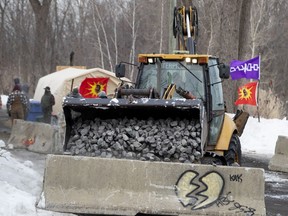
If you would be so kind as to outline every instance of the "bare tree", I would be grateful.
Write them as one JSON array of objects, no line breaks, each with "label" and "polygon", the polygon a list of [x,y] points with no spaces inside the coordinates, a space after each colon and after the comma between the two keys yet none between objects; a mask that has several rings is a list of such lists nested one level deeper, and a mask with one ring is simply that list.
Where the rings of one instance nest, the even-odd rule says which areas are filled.
[{"label": "bare tree", "polygon": [[46,52],[49,45],[48,43],[48,39],[50,35],[51,25],[49,18],[50,7],[51,3],[52,0],[44,0],[40,1],[38,0],[29,0],[34,12],[36,25],[35,28],[35,35],[34,56],[35,66],[34,71],[35,73],[39,73],[41,77],[42,76],[46,75],[48,72],[46,65],[47,67],[46,61],[47,63],[47,57]]},{"label": "bare tree", "polygon": [[101,67],[104,68],[105,68],[104,61],[104,52],[103,52],[101,39],[98,25],[96,15],[95,3],[92,1],[93,10],[92,13],[93,21],[93,25],[96,31],[98,46],[97,46],[99,51],[101,62]]},{"label": "bare tree", "polygon": [[68,64],[67,59],[68,61],[67,55],[63,55],[63,53],[67,53],[67,54],[73,50],[70,50],[66,49],[66,44],[65,42],[66,34],[65,30],[66,26],[66,21],[69,11],[71,8],[71,1],[68,1],[64,2],[60,5],[59,6],[58,1],[53,1],[55,2],[52,2],[54,7],[53,11],[51,11],[52,22],[53,28],[51,40],[51,59],[50,72],[56,71],[55,70],[57,65],[66,65]]},{"label": "bare tree", "polygon": [[[132,44],[131,46],[129,59],[132,64],[134,64],[135,58],[135,51],[136,47],[135,46],[138,34],[138,30],[139,24],[136,20],[136,0],[132,2],[132,17],[131,22],[129,22],[131,29],[132,36],[131,34],[132,40]],[[132,65],[130,72],[131,71],[130,77],[128,77],[132,80],[133,78],[134,68]]]},{"label": "bare tree", "polygon": [[163,24],[164,20],[163,22],[164,18],[164,5],[165,7],[164,3],[164,0],[161,0],[161,7],[160,22],[160,40],[159,44],[160,42],[159,49],[159,53],[162,53],[163,47]]},{"label": "bare tree", "polygon": [[4,83],[7,79],[7,75],[6,77],[7,72],[5,69],[6,65],[5,62],[9,63],[6,61],[7,49],[7,40],[6,36],[7,36],[5,28],[5,19],[6,11],[8,3],[8,0],[6,0],[0,2],[0,13],[1,17],[0,24],[0,39],[1,37],[0,44],[0,69],[1,71],[0,80],[2,87],[2,88],[1,92],[3,93],[6,86],[4,88]]},{"label": "bare tree", "polygon": [[6,9],[8,4],[8,0],[5,0],[0,2],[0,13],[1,17],[0,24],[0,39],[1,37],[0,44],[0,52],[1,64],[0,66],[2,66],[5,61],[5,52],[7,48],[6,47],[5,38],[6,40],[5,27],[5,19]]},{"label": "bare tree", "polygon": [[103,35],[105,43],[107,55],[107,59],[109,63],[109,67],[112,72],[113,70],[112,60],[111,58],[110,49],[108,40],[108,36],[107,35],[105,26],[102,16],[99,11],[98,6],[95,2],[93,6],[93,7],[96,12],[96,16],[97,15],[99,20],[99,24],[101,27],[101,28]]},{"label": "bare tree", "polygon": [[[229,65],[230,61],[234,59],[239,59],[239,54],[238,52],[240,44],[239,43],[239,25],[240,27],[239,19],[241,12],[238,8],[242,9],[241,8],[242,1],[232,0],[233,1],[223,0],[216,1],[208,0],[196,1],[194,5],[198,8],[199,16],[199,36],[198,51],[204,54],[208,54],[216,56],[220,58],[220,61]],[[237,91],[237,83],[228,79],[223,82],[224,96],[228,111],[233,112],[235,108],[234,102],[236,97]],[[235,94],[231,94],[231,92],[235,92]]]},{"label": "bare tree", "polygon": [[[75,64],[90,67],[100,67],[113,71],[115,64],[121,61],[136,63],[138,54],[142,53],[167,52],[169,48],[169,16],[173,12],[169,6],[170,2],[162,0],[119,0],[115,1],[109,0],[93,0],[89,1],[77,0],[70,1],[48,0],[1,0],[0,5],[0,68],[1,76],[0,81],[1,87],[0,91],[8,93],[11,89],[13,77],[18,76],[24,82],[29,82],[32,86],[32,92],[39,78],[55,70],[56,65],[68,64],[69,55],[71,51],[75,51]],[[261,53],[260,107],[264,107],[260,112],[267,116],[271,109],[276,110],[279,116],[283,115],[283,102],[288,100],[288,91],[285,87],[288,80],[286,69],[288,65],[286,60],[287,50],[286,42],[288,38],[287,28],[288,24],[288,0],[273,0],[269,1],[259,0],[199,0],[191,2],[191,0],[178,0],[176,4],[190,6],[192,2],[198,10],[199,18],[199,38],[197,42],[197,53],[202,54],[210,54],[220,57],[221,62],[229,64],[232,59],[245,60]],[[243,79],[236,81],[227,80],[223,82],[224,93],[229,113],[236,110],[234,102],[238,96],[237,88],[248,80]],[[136,67],[132,66],[127,71],[128,78],[134,80],[137,74]],[[8,78],[12,82],[7,82]]]}]

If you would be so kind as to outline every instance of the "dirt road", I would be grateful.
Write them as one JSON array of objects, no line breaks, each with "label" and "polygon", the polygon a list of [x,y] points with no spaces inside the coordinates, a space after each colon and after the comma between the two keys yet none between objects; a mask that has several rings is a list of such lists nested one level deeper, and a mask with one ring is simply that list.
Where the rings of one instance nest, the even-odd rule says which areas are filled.
[{"label": "dirt road", "polygon": [[242,163],[242,166],[251,167],[256,167],[265,169],[265,198],[266,212],[267,216],[284,216],[288,215],[288,210],[287,206],[288,202],[288,173],[270,171],[268,168],[269,163],[269,159],[265,158],[261,158],[250,155],[244,155]]}]

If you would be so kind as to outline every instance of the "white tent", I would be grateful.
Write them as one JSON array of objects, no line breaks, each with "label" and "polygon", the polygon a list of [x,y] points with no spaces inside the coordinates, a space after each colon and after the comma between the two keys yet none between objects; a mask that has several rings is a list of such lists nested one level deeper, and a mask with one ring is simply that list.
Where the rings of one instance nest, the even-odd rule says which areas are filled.
[{"label": "white tent", "polygon": [[[107,86],[107,93],[108,97],[113,95],[116,87],[122,82],[116,77],[114,73],[99,68],[85,69],[77,69],[72,67],[68,68],[50,74],[40,78],[37,85],[34,96],[34,101],[41,101],[41,97],[43,96],[45,87],[49,85],[51,92],[55,97],[55,104],[53,107],[53,113],[57,115],[62,111],[62,106],[63,98],[70,92],[73,87],[79,87],[82,81],[86,78],[109,77],[109,80]],[[127,78],[123,80],[129,81]]]}]

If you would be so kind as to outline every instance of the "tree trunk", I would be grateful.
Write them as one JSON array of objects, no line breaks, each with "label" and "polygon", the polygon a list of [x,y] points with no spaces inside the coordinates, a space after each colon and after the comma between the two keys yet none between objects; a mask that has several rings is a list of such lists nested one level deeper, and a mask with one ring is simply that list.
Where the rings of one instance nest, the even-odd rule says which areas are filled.
[{"label": "tree trunk", "polygon": [[48,74],[47,68],[45,62],[46,64],[47,58],[46,51],[48,47],[49,31],[50,30],[52,29],[50,25],[51,25],[49,21],[49,14],[51,2],[53,0],[43,0],[42,3],[38,0],[29,0],[34,12],[35,16],[36,27],[35,32],[34,57],[34,71],[35,79],[37,79],[36,74],[40,74],[40,77],[45,75]]}]

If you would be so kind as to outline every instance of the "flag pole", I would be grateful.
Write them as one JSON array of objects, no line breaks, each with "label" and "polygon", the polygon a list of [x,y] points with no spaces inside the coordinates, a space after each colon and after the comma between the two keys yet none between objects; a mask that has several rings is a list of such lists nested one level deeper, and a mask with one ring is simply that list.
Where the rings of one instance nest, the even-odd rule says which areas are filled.
[{"label": "flag pole", "polygon": [[258,100],[259,102],[259,95],[260,91],[259,93],[260,80],[260,76],[261,70],[260,71],[261,61],[261,55],[259,52],[259,76],[257,88],[257,110],[258,118],[258,122],[260,122],[260,118],[259,107]]},{"label": "flag pole", "polygon": [[260,122],[260,118],[259,109],[259,103],[258,105],[259,97],[259,92],[260,80],[258,81],[257,90],[257,108],[258,122]]}]

